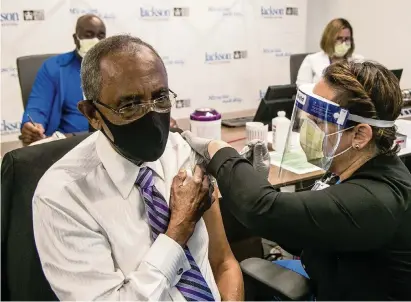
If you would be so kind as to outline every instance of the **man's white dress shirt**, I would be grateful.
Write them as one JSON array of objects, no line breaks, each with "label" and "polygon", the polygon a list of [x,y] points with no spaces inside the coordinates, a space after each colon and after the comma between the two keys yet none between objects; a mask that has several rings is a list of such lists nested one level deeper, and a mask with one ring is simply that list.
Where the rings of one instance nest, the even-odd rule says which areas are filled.
[{"label": "man's white dress shirt", "polygon": [[[323,51],[321,51],[316,53],[310,54],[305,57],[302,63],[298,72],[296,83],[297,87],[303,84],[313,84],[318,82],[321,78],[326,67],[330,66],[330,59],[328,55]],[[354,60],[363,61],[364,57],[354,54],[348,59],[349,61]]]},{"label": "man's white dress shirt", "polygon": [[[106,137],[100,132],[96,132],[82,142],[51,167],[40,180],[34,196],[33,205],[33,219],[35,240],[44,272],[52,288],[60,300],[185,300],[176,287],[182,273],[190,269],[190,265],[181,246],[165,235],[161,235],[152,242],[144,201],[139,189],[135,184],[140,168],[114,151]],[[155,186],[168,202],[173,178],[182,167],[192,169],[193,151],[178,133],[170,133],[164,154],[158,161],[142,164],[153,170]],[[204,220],[200,219],[191,238],[188,242],[188,246],[216,300],[221,300],[208,258],[208,249],[209,239]]]}]

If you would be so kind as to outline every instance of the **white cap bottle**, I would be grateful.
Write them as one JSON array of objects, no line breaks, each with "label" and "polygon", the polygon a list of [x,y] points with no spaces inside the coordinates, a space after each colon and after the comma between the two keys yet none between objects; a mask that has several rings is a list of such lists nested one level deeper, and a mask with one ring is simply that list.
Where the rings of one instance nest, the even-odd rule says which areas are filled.
[{"label": "white cap bottle", "polygon": [[279,111],[276,118],[273,118],[272,122],[273,142],[273,149],[278,153],[283,153],[284,151],[287,140],[287,136],[289,131],[289,128],[291,123],[289,119],[284,115],[286,115],[285,111]]}]

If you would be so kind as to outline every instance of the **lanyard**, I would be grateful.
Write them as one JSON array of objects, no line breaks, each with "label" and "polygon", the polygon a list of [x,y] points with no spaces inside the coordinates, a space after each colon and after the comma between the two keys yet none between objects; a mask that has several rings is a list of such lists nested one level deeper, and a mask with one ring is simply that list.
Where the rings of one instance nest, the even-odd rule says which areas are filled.
[{"label": "lanyard", "polygon": [[[317,180],[314,185],[312,189],[310,190],[315,191],[322,190],[330,186],[328,183],[336,176],[333,175],[326,177],[324,181],[324,176],[321,180]],[[336,185],[340,183],[340,180],[339,180],[335,183]]]}]

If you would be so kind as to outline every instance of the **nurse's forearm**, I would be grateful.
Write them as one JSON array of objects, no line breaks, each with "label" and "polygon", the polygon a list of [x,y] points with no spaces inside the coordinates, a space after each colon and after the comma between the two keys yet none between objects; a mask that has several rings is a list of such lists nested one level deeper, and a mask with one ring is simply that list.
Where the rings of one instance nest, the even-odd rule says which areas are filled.
[{"label": "nurse's forearm", "polygon": [[215,154],[221,149],[227,147],[233,147],[227,143],[223,141],[217,140],[212,140],[208,145],[208,152],[210,156],[210,159],[212,159]]},{"label": "nurse's forearm", "polygon": [[257,172],[255,170],[249,161],[243,158],[232,148],[225,147],[221,148],[222,144],[220,145],[210,143],[209,150],[212,151],[218,149],[207,167],[207,171],[216,178],[220,192],[225,202],[230,203],[229,207],[234,216],[247,227],[251,229],[253,224],[259,224],[259,219],[256,220],[255,217],[260,216],[262,211],[268,210],[267,209],[265,200],[274,200],[277,193],[270,183]]},{"label": "nurse's forearm", "polygon": [[224,192],[231,199],[239,200],[240,205],[256,203],[258,200],[266,198],[268,194],[272,194],[277,195],[277,192],[269,182],[266,175],[264,175],[255,169],[250,161],[242,156],[233,148],[229,144],[219,141],[211,141],[208,146],[211,159],[207,166],[207,171],[217,180],[221,194],[224,198]]}]

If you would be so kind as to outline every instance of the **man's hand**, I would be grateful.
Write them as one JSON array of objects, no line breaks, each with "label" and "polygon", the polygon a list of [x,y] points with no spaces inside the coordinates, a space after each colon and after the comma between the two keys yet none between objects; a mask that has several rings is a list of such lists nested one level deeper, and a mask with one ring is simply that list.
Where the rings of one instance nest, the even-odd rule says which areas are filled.
[{"label": "man's hand", "polygon": [[45,133],[44,135],[45,130],[42,124],[35,123],[37,124],[33,125],[31,122],[27,122],[23,125],[22,130],[21,140],[22,139],[24,145],[28,145],[32,143],[33,142],[46,138]]},{"label": "man's hand", "polygon": [[170,205],[171,215],[169,225],[165,234],[174,240],[182,246],[185,246],[192,234],[196,224],[206,210],[210,207],[212,202],[209,189],[210,185],[208,178],[204,174],[200,167],[196,166],[193,177],[187,177],[187,172],[184,170],[180,170],[177,176],[174,177],[171,188]]}]

